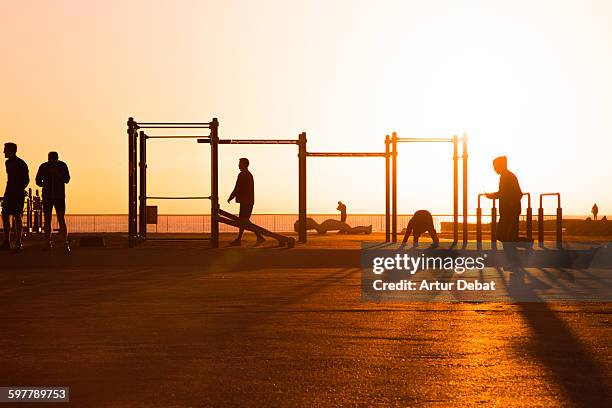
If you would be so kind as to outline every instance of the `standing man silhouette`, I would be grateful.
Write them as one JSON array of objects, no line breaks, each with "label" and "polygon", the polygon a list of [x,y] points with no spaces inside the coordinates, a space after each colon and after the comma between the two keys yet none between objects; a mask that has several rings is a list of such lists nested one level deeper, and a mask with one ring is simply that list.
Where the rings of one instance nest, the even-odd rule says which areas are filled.
[{"label": "standing man silhouette", "polygon": [[346,223],[347,217],[347,209],[345,204],[340,201],[338,201],[338,205],[337,210],[340,211],[341,216],[340,217],[340,221],[344,223]]},{"label": "standing man silhouette", "polygon": [[[244,232],[244,226],[249,225],[254,203],[254,180],[253,176],[248,169],[249,165],[249,160],[246,158],[239,158],[239,167],[240,171],[236,182],[235,187],[227,201],[228,203],[235,198],[236,202],[240,204],[239,217],[241,224],[237,238],[229,244],[233,246],[239,246],[241,243],[241,239]],[[260,233],[256,231],[257,240],[255,245],[259,245],[265,241],[264,237]]]},{"label": "standing man silhouette", "polygon": [[500,218],[497,227],[496,239],[502,242],[518,242],[519,220],[521,209],[521,204],[522,192],[517,177],[507,167],[507,156],[500,156],[493,160],[494,171],[500,175],[499,188],[497,192],[486,194],[487,198],[492,199],[499,199],[499,208]]},{"label": "standing man silhouette", "polygon": [[597,220],[598,214],[598,207],[596,203],[593,206],[591,211],[592,211],[594,218],[595,222]]},{"label": "standing man silhouette", "polygon": [[59,160],[58,152],[48,152],[48,161],[40,165],[36,177],[36,184],[42,188],[42,196],[44,220],[44,227],[47,244],[48,249],[53,248],[53,241],[51,237],[52,230],[51,225],[53,207],[55,209],[60,229],[59,229],[64,241],[66,254],[70,252],[67,233],[67,228],[65,220],[65,186],[70,180],[70,176],[68,168],[66,164]]},{"label": "standing man silhouette", "polygon": [[22,217],[26,193],[26,188],[29,182],[29,172],[27,164],[21,158],[17,157],[17,144],[9,142],[4,144],[4,154],[7,159],[5,163],[7,176],[7,182],[2,205],[2,215],[4,234],[4,240],[1,249],[10,249],[11,216],[13,219],[13,224],[15,232],[15,251],[19,253],[23,248],[21,240],[22,234]]}]

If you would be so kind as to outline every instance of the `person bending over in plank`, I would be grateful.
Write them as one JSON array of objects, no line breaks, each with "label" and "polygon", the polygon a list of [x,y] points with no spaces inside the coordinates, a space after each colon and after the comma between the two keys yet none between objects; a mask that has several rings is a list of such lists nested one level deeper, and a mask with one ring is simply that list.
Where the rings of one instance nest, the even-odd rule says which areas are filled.
[{"label": "person bending over in plank", "polygon": [[[249,165],[249,160],[246,158],[239,158],[239,167],[240,171],[236,182],[235,187],[227,201],[229,204],[235,197],[236,202],[240,204],[239,217],[241,224],[237,238],[229,244],[233,246],[239,246],[241,243],[241,239],[246,225],[250,224],[250,219],[254,204],[254,180],[253,176],[248,169]],[[261,245],[265,240],[261,233],[256,231],[255,233],[257,237],[256,245]]]},{"label": "person bending over in plank", "polygon": [[418,241],[421,234],[428,232],[433,240],[432,247],[438,247],[439,241],[434,225],[432,216],[430,212],[426,210],[419,210],[413,215],[408,224],[406,230],[400,249],[405,247],[410,235],[413,234],[413,246],[418,246]]}]

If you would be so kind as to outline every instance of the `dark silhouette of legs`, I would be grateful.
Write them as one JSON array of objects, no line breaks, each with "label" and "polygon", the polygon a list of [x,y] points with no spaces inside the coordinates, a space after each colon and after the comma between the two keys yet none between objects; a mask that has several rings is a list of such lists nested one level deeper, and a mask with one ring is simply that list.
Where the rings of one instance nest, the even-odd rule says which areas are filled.
[{"label": "dark silhouette of legs", "polygon": [[47,208],[44,212],[44,228],[45,236],[47,243],[48,247],[52,247],[53,245],[52,236],[51,238],[52,230],[52,207],[49,211]]},{"label": "dark silhouette of legs", "polygon": [[[239,216],[239,220],[240,224],[238,235],[235,240],[230,244],[235,245],[239,245],[240,243],[245,229],[252,225],[250,221],[251,213],[252,215],[253,205],[244,204],[240,204]],[[265,241],[265,239],[258,230],[254,231],[257,237],[257,245]]]},{"label": "dark silhouette of legs", "polygon": [[2,244],[3,249],[4,248],[10,248],[10,236],[11,228],[10,219],[10,215],[4,214],[2,214],[3,228],[4,236],[4,240]]},{"label": "dark silhouette of legs", "polygon": [[409,223],[406,229],[400,248],[404,248],[406,245],[410,235],[411,235],[412,231],[412,228],[411,223]]},{"label": "dark silhouette of legs", "polygon": [[438,247],[439,243],[439,239],[438,237],[435,229],[431,229],[428,231],[431,237],[433,242],[432,245],[434,247]]}]

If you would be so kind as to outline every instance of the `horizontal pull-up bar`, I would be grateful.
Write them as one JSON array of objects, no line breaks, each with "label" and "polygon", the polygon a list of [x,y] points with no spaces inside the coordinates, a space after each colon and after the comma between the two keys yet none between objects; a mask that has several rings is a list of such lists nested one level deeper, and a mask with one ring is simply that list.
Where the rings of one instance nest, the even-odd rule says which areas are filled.
[{"label": "horizontal pull-up bar", "polygon": [[557,198],[557,207],[560,208],[561,208],[561,200],[560,193],[556,192],[558,193],[544,193],[540,194],[540,199],[539,204],[540,202],[540,209],[543,205],[543,197],[546,196],[556,196]]},{"label": "horizontal pull-up bar", "polygon": [[199,135],[151,135],[153,136],[146,135],[147,140],[148,139],[187,139],[200,138],[209,137],[211,136]]},{"label": "horizontal pull-up bar", "polygon": [[397,143],[398,142],[407,143],[430,142],[453,142],[454,138],[396,138]]},{"label": "horizontal pull-up bar", "polygon": [[210,122],[137,122],[135,123],[139,126],[153,126],[162,125],[166,126],[171,125],[189,125],[194,126],[192,125],[205,126],[210,126]]},{"label": "horizontal pull-up bar", "polygon": [[[299,142],[298,140],[288,139],[221,139],[218,144],[260,144],[264,145],[277,144],[298,144]],[[198,143],[210,143],[211,139],[198,139]]]},{"label": "horizontal pull-up bar", "polygon": [[147,125],[141,126],[143,125],[138,124],[137,127],[143,129],[206,129],[211,127],[208,125],[200,125],[202,126],[194,125],[175,125],[171,126],[163,125]]},{"label": "horizontal pull-up bar", "polygon": [[315,153],[311,152],[307,152],[306,156],[311,157],[385,157],[388,155],[385,153],[380,153],[358,152],[319,152]]},{"label": "horizontal pull-up bar", "polygon": [[153,200],[163,200],[167,199],[182,200],[192,199],[197,200],[210,200],[212,196],[147,196],[146,199]]}]

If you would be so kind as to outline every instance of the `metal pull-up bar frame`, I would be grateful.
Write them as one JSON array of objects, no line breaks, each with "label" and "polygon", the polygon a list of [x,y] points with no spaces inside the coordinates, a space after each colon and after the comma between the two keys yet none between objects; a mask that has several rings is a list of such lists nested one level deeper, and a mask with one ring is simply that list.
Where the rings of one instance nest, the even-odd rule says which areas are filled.
[{"label": "metal pull-up bar frame", "polygon": [[[468,241],[468,178],[468,168],[467,135],[465,134],[461,137],[455,135],[451,138],[420,138],[410,137],[404,138],[398,137],[396,132],[393,132],[391,138],[387,137],[386,141],[391,144],[392,174],[392,242],[397,242],[397,220],[398,216],[397,211],[397,157],[398,153],[397,146],[398,143],[453,143],[453,240],[456,244],[459,239],[459,204],[458,181],[458,161],[461,156],[463,165],[462,174],[462,185],[463,189],[462,196],[463,211],[462,236],[464,246]],[[459,157],[458,147],[460,141],[462,145],[462,155]]]},{"label": "metal pull-up bar frame", "polygon": [[[215,214],[215,207],[218,211],[218,174],[211,174],[211,196],[147,196],[147,139],[181,139],[218,138],[218,122],[216,118],[209,122],[137,122],[131,117],[127,121],[128,129],[129,172],[128,213],[128,237],[130,248],[138,242],[147,238],[147,200],[211,200],[211,213]],[[210,135],[165,135],[149,135],[139,129],[210,129]],[[218,225],[212,224],[210,241],[218,243]],[[138,161],[139,172],[136,170]],[[210,166],[213,171],[215,166]]]},{"label": "metal pull-up bar frame", "polygon": [[[298,157],[299,186],[298,187],[298,203],[300,219],[304,221],[299,223],[305,227],[299,229],[299,242],[306,242],[305,218],[306,204],[305,154],[302,153],[306,151],[306,132],[302,132],[297,139],[219,139],[215,130],[215,137],[197,139],[198,143],[211,145],[211,174],[215,174],[215,184],[218,189],[218,146],[221,144],[244,145],[298,145],[299,150]],[[218,231],[219,219],[219,208],[218,193],[215,201],[213,199],[213,206],[217,208],[211,212],[211,223],[214,229]],[[217,234],[217,239],[212,241],[212,246],[216,248],[219,244]]]},{"label": "metal pull-up bar frame", "polygon": [[[382,157],[386,158],[386,170],[385,174],[386,196],[386,241],[390,242],[390,230],[389,226],[390,222],[389,200],[390,194],[390,174],[389,170],[390,164],[390,159],[389,144],[386,139],[386,148],[385,152],[308,152],[306,148],[307,139],[305,131],[299,134],[298,139],[218,139],[216,144],[273,145],[298,145],[298,238],[299,242],[303,243],[307,242],[306,224],[307,214],[307,190],[306,186],[307,174],[307,165],[306,161],[307,157],[351,157],[355,158],[360,157]],[[208,138],[197,139],[198,143],[213,144],[213,140]]]},{"label": "metal pull-up bar frame", "polygon": [[[385,143],[385,152],[304,152],[305,157],[317,157],[328,158],[332,157],[339,158],[339,157],[346,158],[385,158],[385,236],[386,242],[390,242],[390,191],[391,187],[390,174],[391,155],[389,147],[389,136],[386,136]],[[300,213],[300,230],[305,227],[306,220],[305,209],[304,210],[304,214]],[[306,178],[305,161],[304,159],[304,172],[303,177]],[[305,241],[306,233],[304,229],[304,243]]]},{"label": "metal pull-up bar frame", "polygon": [[558,248],[562,248],[563,242],[562,232],[563,228],[562,212],[561,201],[561,197],[560,193],[556,192],[557,193],[544,193],[540,194],[538,213],[538,241],[540,246],[543,246],[544,242],[544,218],[543,197],[552,196],[557,197],[556,222],[556,244]]},{"label": "metal pull-up bar frame", "polygon": [[[395,132],[385,137],[385,152],[308,152],[306,148],[307,139],[305,132],[300,133],[297,139],[230,139],[220,140],[218,131],[219,121],[215,118],[209,123],[193,122],[148,122],[138,123],[132,118],[128,119],[129,151],[129,215],[128,224],[130,246],[134,245],[138,239],[146,239],[146,199],[209,199],[211,203],[211,247],[219,247],[219,228],[220,212],[218,186],[218,148],[219,144],[272,145],[298,145],[298,230],[300,242],[307,242],[306,219],[307,212],[306,189],[307,172],[306,157],[384,157],[386,162],[385,173],[385,219],[386,241],[397,242],[397,143],[432,142],[453,142],[454,178],[454,241],[458,242],[458,142],[462,140],[463,152],[463,242],[467,243],[467,223],[467,136],[448,138],[399,138]],[[196,138],[199,143],[211,144],[211,196],[180,197],[164,196],[146,197],[146,139],[192,139]],[[136,166],[138,155],[136,147],[139,130],[144,128],[155,129],[181,129],[185,128],[202,129],[210,129],[210,135],[148,135],[140,131],[140,219],[138,219],[138,199],[137,195],[138,177]]]}]

